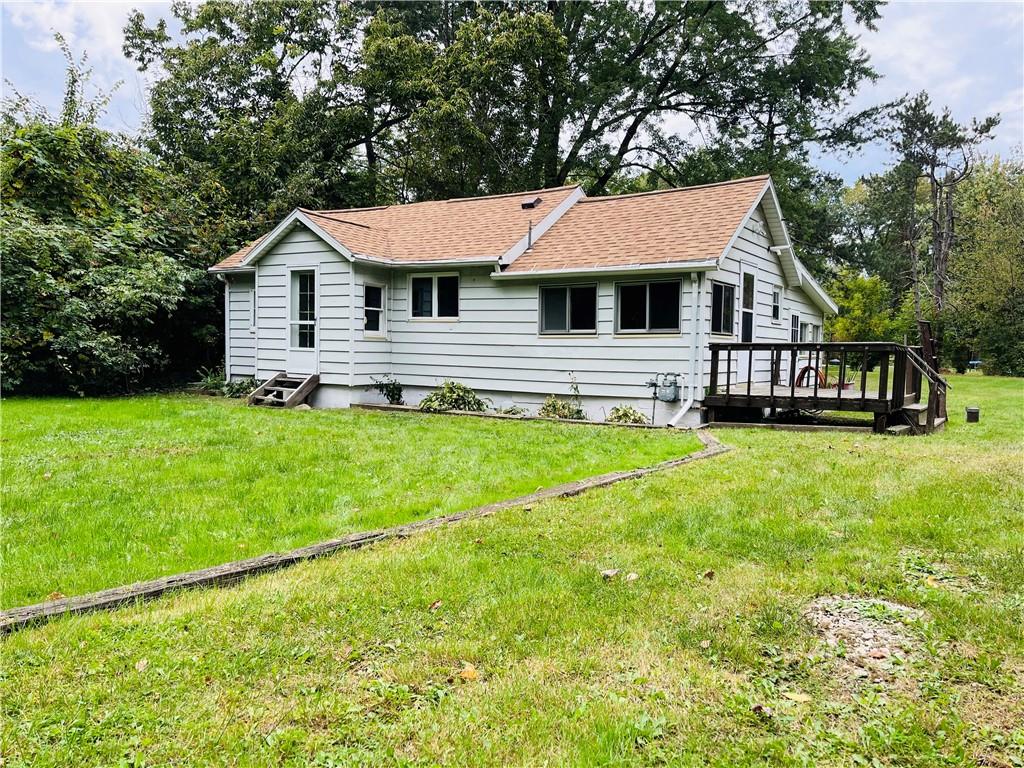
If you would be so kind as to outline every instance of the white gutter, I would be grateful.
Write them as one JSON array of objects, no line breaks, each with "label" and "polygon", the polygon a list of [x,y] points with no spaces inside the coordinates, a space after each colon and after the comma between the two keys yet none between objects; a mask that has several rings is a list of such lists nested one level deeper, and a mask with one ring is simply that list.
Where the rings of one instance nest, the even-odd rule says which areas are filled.
[{"label": "white gutter", "polygon": [[461,259],[437,259],[410,261],[395,260],[369,256],[362,254],[353,254],[354,260],[382,266],[411,269],[421,267],[425,268],[453,266],[494,266],[498,261],[498,257],[473,257]]},{"label": "white gutter", "polygon": [[673,272],[688,272],[709,271],[717,268],[717,260],[708,260],[704,261],[696,261],[676,262],[660,264],[640,264],[572,269],[537,270],[518,272],[496,272],[491,274],[491,279],[502,280],[587,276],[597,274],[618,275],[628,275],[648,273]]}]

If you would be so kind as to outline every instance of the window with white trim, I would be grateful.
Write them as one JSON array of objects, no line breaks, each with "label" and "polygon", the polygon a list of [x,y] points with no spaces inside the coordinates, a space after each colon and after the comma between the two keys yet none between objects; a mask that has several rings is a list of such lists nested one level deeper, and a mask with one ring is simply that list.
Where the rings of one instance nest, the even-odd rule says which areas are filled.
[{"label": "window with white trim", "polygon": [[781,322],[781,296],[782,290],[780,286],[773,286],[772,293],[772,321],[776,323]]},{"label": "window with white trim", "polygon": [[800,321],[798,313],[793,313],[791,317],[791,342],[794,343],[800,341]]},{"label": "window with white trim", "polygon": [[616,330],[621,333],[678,333],[681,329],[680,323],[681,311],[681,280],[620,284],[616,286],[617,305],[616,314]]},{"label": "window with white trim", "polygon": [[712,303],[711,332],[714,334],[731,335],[734,331],[735,297],[735,286],[723,283],[712,282]]},{"label": "window with white trim", "polygon": [[597,286],[592,284],[569,286],[541,286],[540,291],[540,334],[595,334],[597,330]]},{"label": "window with white trim", "polygon": [[369,283],[364,283],[364,334],[368,336],[385,336],[385,290],[383,285]]},{"label": "window with white trim", "polygon": [[459,315],[459,277],[456,273],[446,275],[432,275],[414,276],[410,278],[410,314],[412,318],[425,319],[457,319]]}]

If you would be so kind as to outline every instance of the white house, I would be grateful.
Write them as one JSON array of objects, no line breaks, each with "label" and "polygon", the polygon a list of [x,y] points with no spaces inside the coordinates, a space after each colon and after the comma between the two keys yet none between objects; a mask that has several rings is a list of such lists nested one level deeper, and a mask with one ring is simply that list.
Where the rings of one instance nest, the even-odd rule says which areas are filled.
[{"label": "white house", "polygon": [[[590,417],[601,420],[610,407],[624,402],[651,413],[651,378],[660,373],[681,374],[680,399],[656,404],[656,423],[693,424],[700,420],[700,403],[709,375],[708,344],[713,341],[819,341],[824,315],[837,307],[795,256],[771,180],[764,175],[711,185],[591,199],[577,185],[513,194],[347,210],[295,210],[272,231],[211,268],[225,283],[227,376],[266,380],[280,373],[311,378],[310,402],[319,408],[381,402],[372,380],[388,373],[404,385],[406,401],[413,405],[447,378],[465,383],[500,406],[518,404],[534,410],[549,393],[566,396],[573,376]],[[754,381],[767,381],[771,373],[768,355],[753,355]],[[744,381],[750,357],[738,354],[729,374]]]}]

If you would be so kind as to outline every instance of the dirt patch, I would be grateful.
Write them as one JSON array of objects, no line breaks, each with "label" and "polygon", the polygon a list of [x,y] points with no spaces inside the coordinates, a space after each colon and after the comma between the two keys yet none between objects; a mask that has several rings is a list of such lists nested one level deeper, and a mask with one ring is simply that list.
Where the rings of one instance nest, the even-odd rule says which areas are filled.
[{"label": "dirt patch", "polygon": [[849,596],[825,596],[812,601],[802,613],[838,656],[842,674],[853,681],[889,682],[918,652],[921,642],[910,630],[910,625],[924,617],[922,611],[890,601]]}]

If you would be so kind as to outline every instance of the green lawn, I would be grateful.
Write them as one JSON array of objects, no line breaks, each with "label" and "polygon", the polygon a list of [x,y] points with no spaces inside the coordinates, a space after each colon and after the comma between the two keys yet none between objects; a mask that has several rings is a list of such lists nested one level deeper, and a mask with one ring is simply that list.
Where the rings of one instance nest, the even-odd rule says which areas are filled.
[{"label": "green lawn", "polygon": [[[58,621],[3,640],[0,749],[8,765],[416,765],[1013,766],[1024,760],[1024,381],[954,376],[949,430],[926,438],[732,429],[717,433],[734,451],[668,472],[295,567],[226,589],[180,593],[147,605]],[[851,646],[828,647],[802,615],[810,600],[835,594],[883,599],[921,611],[916,618],[897,623],[895,608],[863,607],[862,621],[900,633],[908,642],[900,663],[878,682],[850,674]],[[965,425],[964,405],[981,405],[982,423]],[[606,581],[602,569],[621,571]]]},{"label": "green lawn", "polygon": [[2,607],[38,602],[54,592],[72,595],[303,545],[345,534],[452,512],[599,473],[645,466],[690,452],[700,445],[693,436],[676,432],[358,411],[275,411],[245,407],[238,401],[184,395],[104,399],[6,399],[2,405]]}]

